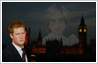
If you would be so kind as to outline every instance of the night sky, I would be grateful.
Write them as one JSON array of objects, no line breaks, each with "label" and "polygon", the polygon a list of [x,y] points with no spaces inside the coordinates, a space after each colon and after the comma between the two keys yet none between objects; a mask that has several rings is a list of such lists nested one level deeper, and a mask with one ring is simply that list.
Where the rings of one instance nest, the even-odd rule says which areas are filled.
[{"label": "night sky", "polygon": [[[77,3],[73,2],[61,2],[55,3],[52,2],[48,3],[50,2],[45,3],[47,2],[42,3],[26,2],[22,3],[21,1],[21,3],[17,2],[8,2],[4,3],[3,1],[2,6],[2,28],[3,26],[2,33],[3,43],[7,43],[8,41],[8,36],[7,29],[8,25],[11,21],[15,19],[19,19],[23,20],[26,24],[28,26],[31,28],[31,36],[33,40],[37,38],[37,35],[40,30],[42,32],[42,36],[43,38],[49,34],[49,29],[53,28],[58,26],[59,23],[61,23],[61,27],[65,30],[59,30],[59,29],[58,27],[58,32],[62,32],[62,34],[66,37],[68,37],[73,34],[77,39],[78,37],[78,29],[81,19],[82,15],[84,17],[85,23],[87,26],[88,30],[87,35],[88,41],[90,41],[90,39],[95,39],[96,37],[96,3],[94,2],[75,2]],[[53,24],[54,26],[49,25],[49,24]],[[57,22],[55,25],[56,20]],[[54,32],[57,30],[53,31]],[[64,27],[66,28],[63,28]]]}]

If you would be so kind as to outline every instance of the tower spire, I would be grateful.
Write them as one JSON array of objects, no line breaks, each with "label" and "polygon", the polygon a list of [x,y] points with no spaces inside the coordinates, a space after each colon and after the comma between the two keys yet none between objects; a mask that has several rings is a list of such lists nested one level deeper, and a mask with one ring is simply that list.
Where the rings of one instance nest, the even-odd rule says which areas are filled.
[{"label": "tower spire", "polygon": [[82,16],[80,25],[85,25],[84,17]]}]

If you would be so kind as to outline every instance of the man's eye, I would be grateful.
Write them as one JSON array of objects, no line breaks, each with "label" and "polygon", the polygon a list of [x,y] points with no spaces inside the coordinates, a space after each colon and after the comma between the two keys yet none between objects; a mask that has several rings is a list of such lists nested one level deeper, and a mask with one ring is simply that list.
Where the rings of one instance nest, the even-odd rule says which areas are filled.
[{"label": "man's eye", "polygon": [[21,34],[26,34],[24,33],[23,33]]},{"label": "man's eye", "polygon": [[16,33],[16,35],[19,35],[19,33]]}]

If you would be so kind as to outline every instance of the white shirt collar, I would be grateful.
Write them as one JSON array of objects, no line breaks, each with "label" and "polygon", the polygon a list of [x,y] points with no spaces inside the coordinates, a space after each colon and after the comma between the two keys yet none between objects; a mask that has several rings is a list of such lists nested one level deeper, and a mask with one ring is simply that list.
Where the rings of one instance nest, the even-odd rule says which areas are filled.
[{"label": "white shirt collar", "polygon": [[[22,57],[22,52],[23,54],[22,48],[17,45],[13,42],[12,43],[13,45],[17,50],[21,57]],[[27,56],[25,56],[26,58],[26,63],[28,61],[27,58]]]},{"label": "white shirt collar", "polygon": [[21,47],[20,47],[13,42],[12,43],[19,53],[22,58],[22,52],[23,52]]}]

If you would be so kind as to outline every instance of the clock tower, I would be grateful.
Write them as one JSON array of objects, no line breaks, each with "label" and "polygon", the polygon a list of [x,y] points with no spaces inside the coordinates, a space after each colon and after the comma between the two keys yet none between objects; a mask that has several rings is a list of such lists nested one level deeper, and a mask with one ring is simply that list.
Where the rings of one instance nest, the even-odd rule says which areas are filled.
[{"label": "clock tower", "polygon": [[79,34],[79,42],[81,50],[81,53],[85,53],[87,41],[87,27],[84,20],[83,16],[82,16],[80,24],[78,29],[79,31],[78,30]]}]

